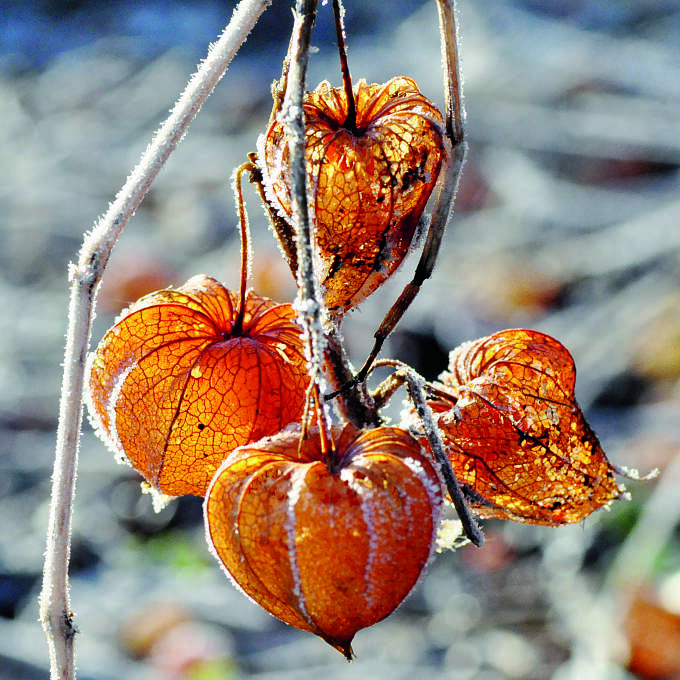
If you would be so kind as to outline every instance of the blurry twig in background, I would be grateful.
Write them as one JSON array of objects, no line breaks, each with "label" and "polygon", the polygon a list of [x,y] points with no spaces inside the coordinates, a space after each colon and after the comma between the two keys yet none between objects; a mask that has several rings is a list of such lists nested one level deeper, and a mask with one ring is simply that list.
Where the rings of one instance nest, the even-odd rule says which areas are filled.
[{"label": "blurry twig in background", "polygon": [[42,589],[40,597],[40,619],[48,640],[52,679],[75,678],[74,639],[77,632],[70,607],[68,573],[73,504],[82,413],[82,399],[85,363],[90,338],[96,292],[113,247],[123,229],[141,202],[166,160],[182,139],[190,123],[225,72],[233,57],[268,4],[268,0],[242,0],[220,38],[210,49],[208,56],[191,79],[166,121],[160,128],[106,213],[85,236],[76,265],[71,265],[69,275],[71,290],[59,418]]},{"label": "blurry twig in background", "polygon": [[665,469],[653,492],[643,507],[642,513],[635,526],[620,548],[603,585],[603,593],[615,593],[623,587],[638,587],[652,573],[654,564],[663,549],[671,538],[674,530],[680,521],[680,495],[677,490],[680,486],[680,450]]},{"label": "blurry twig in background", "polygon": [[[622,630],[629,614],[634,597],[645,586],[654,570],[654,564],[672,537],[674,529],[680,520],[680,497],[677,492],[680,481],[680,454],[676,456],[664,471],[633,529],[621,546],[598,593],[590,592],[576,570],[568,591],[572,592],[571,603],[564,602],[558,595],[565,590],[553,589],[553,605],[559,611],[573,641],[571,658],[556,672],[555,680],[599,680],[606,678],[624,677],[622,668],[627,652]],[[584,616],[581,605],[588,602],[588,615]]]},{"label": "blurry twig in background", "polygon": [[[613,461],[646,469],[666,463],[680,441],[679,279],[677,138],[666,152],[661,141],[680,128],[680,4],[676,1],[628,3],[495,0],[458,3],[464,42],[470,154],[458,200],[457,217],[444,238],[437,269],[386,350],[433,379],[446,365],[445,351],[463,341],[511,326],[529,326],[558,337],[577,358],[577,395]],[[41,34],[43,43],[69,31],[79,39],[37,71],[7,70],[14,63],[2,50],[0,276],[1,293],[0,488],[0,590],[9,600],[0,617],[0,677],[47,676],[32,586],[41,573],[48,478],[52,469],[63,333],[63,268],[83,240],[73,225],[91,225],[148,141],[198,58],[173,27],[179,22],[167,2],[153,10],[152,30],[162,33],[162,53],[137,51],[141,42],[96,16],[88,23],[106,30],[103,41],[83,44],[87,16],[62,7],[46,26],[23,16],[15,35]],[[440,556],[411,600],[394,616],[368,631],[355,667],[369,677],[548,678],[573,654],[573,626],[596,628],[599,583],[638,511],[643,511],[649,485],[631,485],[633,500],[578,526],[553,531],[517,525],[487,526],[487,547]],[[80,675],[148,680],[159,661],[152,653],[140,657],[119,640],[134,629],[129,620],[141,612],[157,618],[156,602],[179,603],[230,645],[230,663],[254,675],[342,677],[338,660],[274,624],[223,582],[223,575],[204,563],[203,527],[196,499],[185,499],[156,516],[127,469],[115,465],[86,427],[81,446],[70,580],[79,626],[88,632],[77,640]],[[167,263],[175,273],[145,293],[200,271],[236,271],[238,256],[229,226],[234,204],[222,181],[241,161],[266,123],[271,105],[267,87],[286,48],[279,21],[269,21],[272,32],[251,58],[242,52],[179,151],[181,155],[160,174],[107,267],[103,286],[113,285],[112,271],[140,272],[139,256]],[[347,4],[353,34],[353,71],[373,82],[406,73],[434,98],[440,91],[439,44],[431,38],[436,3],[366,1]],[[252,285],[292,298],[294,285],[260,209],[250,216],[258,249]],[[349,354],[358,358],[371,342],[376,317],[392,302],[387,285],[365,303],[365,312],[345,320]],[[676,532],[646,580],[659,594],[678,570]],[[101,332],[120,308],[141,296],[110,287],[108,314],[98,294]],[[322,51],[310,61],[309,81],[337,73],[337,54],[324,55],[326,39],[317,38]],[[566,139],[548,140],[540,131],[582,125],[575,117],[582,109],[591,129],[570,129]],[[118,3],[87,2],[129,22]],[[192,39],[197,12],[215,30],[200,1],[191,5]],[[500,118],[496,112],[528,114],[538,133],[523,119]],[[184,568],[173,556],[189,549],[193,566]],[[631,675],[610,661],[608,679]],[[365,19],[372,6],[382,12],[380,25]],[[635,125],[631,135],[621,135],[618,119]],[[0,20],[4,24],[17,7],[41,4],[16,2]],[[280,14],[288,22],[292,3],[281,3]],[[395,281],[407,282],[409,267]]]}]

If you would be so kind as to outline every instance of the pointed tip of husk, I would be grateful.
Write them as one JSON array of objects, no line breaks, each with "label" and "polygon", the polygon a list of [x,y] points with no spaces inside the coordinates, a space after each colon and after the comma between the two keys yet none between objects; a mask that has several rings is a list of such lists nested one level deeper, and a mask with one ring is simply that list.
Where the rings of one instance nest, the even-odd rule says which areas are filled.
[{"label": "pointed tip of husk", "polygon": [[351,640],[347,642],[332,644],[350,663],[354,659],[355,655],[353,650],[351,646]]},{"label": "pointed tip of husk", "polygon": [[316,634],[324,640],[328,644],[343,655],[349,663],[356,657],[351,645],[354,635],[350,638],[345,640],[341,640],[337,638],[327,637],[317,631]]}]

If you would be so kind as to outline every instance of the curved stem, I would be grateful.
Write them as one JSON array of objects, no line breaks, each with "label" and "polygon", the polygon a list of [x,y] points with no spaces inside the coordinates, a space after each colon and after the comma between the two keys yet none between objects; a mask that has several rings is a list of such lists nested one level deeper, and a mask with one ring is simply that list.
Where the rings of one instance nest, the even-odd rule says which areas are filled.
[{"label": "curved stem", "polygon": [[463,527],[464,533],[473,544],[479,547],[484,543],[484,535],[471,514],[446,452],[437,427],[434,420],[431,408],[427,405],[423,392],[424,380],[411,371],[407,371],[406,378],[408,391],[423,425],[425,433],[433,453],[439,465],[450,496]]},{"label": "curved stem", "polygon": [[325,407],[318,383],[317,381],[314,385],[313,393],[317,418],[322,453],[325,460],[329,462],[329,467],[334,468],[336,463],[336,451],[334,442],[332,436],[332,431],[323,411]]},{"label": "curved stem", "polygon": [[425,396],[426,383],[425,379],[404,363],[396,360],[382,360],[376,365],[381,366],[390,366],[397,369],[386,389],[391,389],[405,383],[411,400],[416,410],[432,452],[438,464],[450,496],[463,527],[463,531],[469,540],[476,546],[481,546],[484,541],[484,535],[472,515],[464,497],[463,492],[453,470],[451,463],[447,454],[431,408],[427,403]]},{"label": "curved stem", "polygon": [[344,88],[346,96],[348,111],[343,127],[353,132],[356,132],[356,105],[353,90],[352,82],[348,64],[344,28],[344,8],[341,4],[341,0],[333,0],[333,7],[337,39]]},{"label": "curved stem", "polygon": [[70,267],[71,290],[58,427],[48,524],[42,589],[40,596],[40,620],[48,641],[52,680],[72,680],[75,676],[74,641],[76,630],[70,604],[68,570],[70,555],[72,514],[82,413],[82,400],[86,357],[89,345],[96,293],[112,249],[121,232],[138,207],[153,181],[169,156],[182,139],[189,125],[226,70],[233,57],[271,0],[242,0],[228,25],[190,81],[168,118],[162,125],[105,214],[84,237],[77,264]]},{"label": "curved stem", "polygon": [[245,314],[247,286],[250,252],[250,237],[248,217],[243,196],[242,183],[242,176],[245,171],[253,172],[254,166],[252,162],[248,161],[237,168],[234,174],[233,189],[235,195],[239,217],[239,224],[241,244],[241,265],[239,291],[239,304],[231,332],[233,336],[241,335],[243,328],[243,319]]}]

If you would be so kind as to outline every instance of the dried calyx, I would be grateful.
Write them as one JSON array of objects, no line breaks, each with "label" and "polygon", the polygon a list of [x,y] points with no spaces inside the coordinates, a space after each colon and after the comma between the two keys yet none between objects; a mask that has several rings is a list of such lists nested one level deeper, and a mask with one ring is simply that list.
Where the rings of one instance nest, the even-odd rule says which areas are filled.
[{"label": "dried calyx", "polygon": [[317,428],[302,440],[300,428],[289,428],[275,436],[237,450],[223,464],[208,490],[205,507],[207,539],[218,560],[239,588],[274,616],[293,626],[314,633],[351,659],[351,643],[357,631],[388,616],[413,588],[433,553],[443,496],[437,471],[418,443],[404,430],[383,427],[360,431],[349,425],[334,429],[339,465],[333,473],[328,468]]}]

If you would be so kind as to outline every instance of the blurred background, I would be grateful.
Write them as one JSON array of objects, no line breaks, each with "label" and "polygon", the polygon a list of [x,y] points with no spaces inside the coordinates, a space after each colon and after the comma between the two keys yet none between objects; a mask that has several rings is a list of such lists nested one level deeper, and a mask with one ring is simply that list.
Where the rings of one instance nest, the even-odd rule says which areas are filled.
[{"label": "blurred background", "polygon": [[[284,626],[245,599],[226,580],[204,545],[200,499],[184,497],[156,515],[134,472],[116,464],[85,422],[75,507],[72,567],[72,605],[77,615],[79,677],[83,680],[366,678],[454,678],[458,680],[680,678],[680,19],[679,0],[608,2],[601,0],[459,0],[470,151],[457,204],[435,271],[383,353],[403,359],[432,379],[446,367],[448,351],[460,343],[508,327],[529,327],[551,333],[570,349],[578,366],[577,397],[614,464],[662,471],[655,482],[627,482],[631,497],[575,526],[554,529],[486,521],[487,545],[441,554],[404,605],[384,622],[357,634],[353,665],[311,635]],[[47,650],[37,613],[67,309],[66,263],[75,258],[84,232],[106,208],[206,50],[231,15],[234,1],[15,1],[4,5],[0,21],[0,401],[0,678],[47,679]],[[96,344],[119,311],[139,296],[202,272],[237,286],[239,252],[230,174],[253,147],[269,116],[271,80],[277,76],[292,21],[290,1],[270,7],[117,244],[101,293],[93,339]],[[443,104],[435,2],[346,0],[350,66],[355,76],[378,82],[400,74],[412,76],[429,97]],[[255,243],[252,285],[261,293],[286,301],[295,291],[254,193],[247,191]],[[356,364],[363,361],[380,318],[409,278],[415,258],[346,322],[346,339]],[[309,85],[325,78],[340,83],[329,5],[320,8]]]}]

